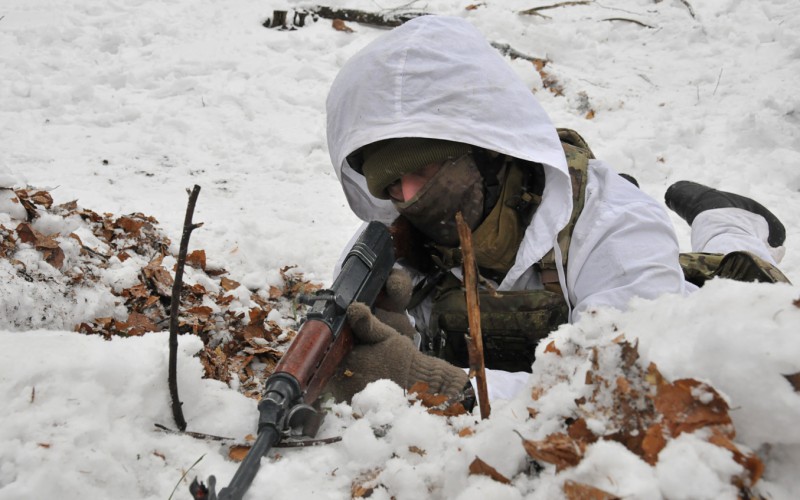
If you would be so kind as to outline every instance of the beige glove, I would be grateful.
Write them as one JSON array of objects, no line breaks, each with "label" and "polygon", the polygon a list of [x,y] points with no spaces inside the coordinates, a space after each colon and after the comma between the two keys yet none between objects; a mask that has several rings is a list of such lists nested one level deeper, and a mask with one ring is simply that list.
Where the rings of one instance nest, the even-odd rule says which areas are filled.
[{"label": "beige glove", "polygon": [[[356,340],[356,345],[343,363],[343,367],[328,385],[328,389],[338,401],[349,401],[369,383],[379,379],[389,379],[406,389],[419,381],[427,383],[431,392],[445,395],[451,398],[457,397],[469,381],[465,372],[441,359],[430,357],[418,351],[408,336],[403,335],[387,323],[396,323],[399,327],[413,331],[404,309],[397,310],[400,306],[405,307],[411,294],[410,280],[405,272],[393,272],[387,281],[386,297],[381,305],[390,309],[377,310],[374,315],[366,304],[352,303],[347,310],[347,318]],[[379,319],[379,315],[385,318],[386,322]]]}]

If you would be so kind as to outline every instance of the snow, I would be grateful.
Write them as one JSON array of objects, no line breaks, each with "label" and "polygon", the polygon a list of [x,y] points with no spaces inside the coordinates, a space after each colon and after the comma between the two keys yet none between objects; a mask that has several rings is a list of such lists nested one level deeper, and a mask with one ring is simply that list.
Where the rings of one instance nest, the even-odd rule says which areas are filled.
[{"label": "snow", "polygon": [[[350,23],[355,33],[336,32],[325,19],[295,31],[268,30],[260,25],[276,9],[308,4],[290,1],[267,4],[253,0],[2,0],[0,8],[0,186],[49,188],[57,204],[72,201],[99,213],[142,213],[156,217],[177,251],[188,187],[203,186],[194,217],[205,225],[193,233],[191,249],[205,249],[210,266],[223,266],[249,290],[281,283],[279,268],[295,264],[312,280],[331,283],[334,264],[360,222],[350,212],[330,164],[325,143],[324,102],[328,87],[342,63],[385,30]],[[577,351],[607,344],[621,334],[638,339],[642,361],[655,363],[667,379],[694,378],[708,383],[728,399],[739,445],[758,453],[767,466],[757,490],[772,499],[800,497],[800,398],[783,376],[800,372],[800,295],[796,286],[713,282],[692,296],[633,302],[628,312],[598,311],[552,335],[563,356],[541,352],[529,384],[549,388],[537,401],[527,389],[511,400],[494,402],[489,420],[467,415],[447,419],[430,415],[418,404],[409,405],[401,388],[384,381],[371,385],[349,405],[332,405],[320,436],[342,436],[342,442],[309,449],[278,449],[265,459],[248,498],[349,498],[353,484],[375,488],[370,498],[557,499],[566,480],[586,483],[626,498],[736,498],[730,479],[742,470],[729,453],[691,433],[670,441],[653,468],[617,442],[597,441],[577,467],[530,474],[521,441],[563,431],[563,418],[586,391],[584,377],[590,362]],[[465,10],[468,2],[432,0],[411,7],[468,19],[491,40],[552,61],[545,69],[563,87],[563,96],[544,89],[542,77],[526,60],[508,60],[559,125],[579,130],[598,157],[638,179],[643,190],[659,200],[672,181],[689,179],[753,197],[771,209],[787,226],[787,246],[781,268],[793,283],[800,283],[800,195],[800,69],[800,11],[793,0],[691,2],[696,20],[682,1],[614,0],[542,11],[548,17],[516,15],[517,11],[549,3],[511,0]],[[216,476],[224,486],[238,465],[227,459],[227,445],[159,432],[152,424],[173,425],[166,382],[167,334],[105,340],[71,332],[75,323],[102,316],[120,318],[125,313],[105,289],[89,287],[66,294],[67,280],[30,248],[15,255],[38,280],[26,281],[8,259],[0,260],[0,498],[167,498],[186,470],[202,457],[186,478]],[[256,403],[220,382],[202,378],[198,337],[181,336],[178,365],[180,390],[190,430],[242,439],[256,430]],[[113,261],[99,278],[107,287],[126,288],[144,261]],[[43,219],[33,226],[45,234],[76,232],[86,246],[99,246],[76,220]],[[0,224],[11,227],[26,214],[0,189]],[[476,455],[512,481],[509,486],[466,471]],[[58,236],[68,265],[79,250],[69,237]],[[672,214],[681,243],[689,250],[689,226]],[[377,10],[373,1],[353,0],[336,6]],[[268,318],[286,327],[292,319],[274,309]],[[186,481],[181,481],[173,498],[188,498]],[[610,424],[600,416],[588,424],[599,430]],[[234,292],[244,308],[249,295],[242,289]],[[636,19],[654,29],[608,18]],[[204,279],[187,270],[187,282]]]}]

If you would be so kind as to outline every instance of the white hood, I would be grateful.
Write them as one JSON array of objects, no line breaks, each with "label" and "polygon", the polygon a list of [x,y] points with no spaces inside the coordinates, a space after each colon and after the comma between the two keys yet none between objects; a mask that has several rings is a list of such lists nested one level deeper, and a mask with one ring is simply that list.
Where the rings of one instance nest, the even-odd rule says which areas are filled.
[{"label": "white hood", "polygon": [[335,79],[327,100],[327,137],[330,156],[351,208],[363,221],[378,220],[389,223],[398,215],[391,202],[374,198],[368,191],[364,178],[346,164],[346,157],[360,147],[379,140],[400,137],[421,137],[443,139],[466,143],[545,165],[546,182],[542,202],[526,232],[515,263],[502,284],[507,287],[554,246],[556,235],[567,223],[572,209],[571,184],[563,151],[551,121],[531,92],[502,57],[472,25],[462,19],[437,16],[424,16],[410,21],[375,40],[350,59]]}]

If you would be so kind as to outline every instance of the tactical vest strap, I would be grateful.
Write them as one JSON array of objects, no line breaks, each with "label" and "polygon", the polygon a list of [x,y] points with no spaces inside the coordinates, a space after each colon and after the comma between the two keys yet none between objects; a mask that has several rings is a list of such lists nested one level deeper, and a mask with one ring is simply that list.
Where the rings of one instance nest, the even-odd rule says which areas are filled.
[{"label": "tactical vest strap", "polygon": [[[559,128],[557,131],[565,153],[572,185],[573,208],[568,224],[558,233],[558,242],[561,252],[563,268],[566,272],[571,238],[578,218],[585,204],[585,196],[588,174],[588,163],[590,159],[594,159],[594,155],[585,140],[576,132],[569,129]],[[540,273],[542,282],[545,289],[552,292],[562,294],[557,270],[555,249],[551,249],[536,265]]]}]

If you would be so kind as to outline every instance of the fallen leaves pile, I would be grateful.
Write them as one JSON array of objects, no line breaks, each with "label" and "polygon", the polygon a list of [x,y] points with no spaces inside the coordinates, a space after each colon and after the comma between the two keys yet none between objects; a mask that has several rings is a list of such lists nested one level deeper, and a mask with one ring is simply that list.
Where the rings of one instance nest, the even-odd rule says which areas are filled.
[{"label": "fallen leaves pile", "polygon": [[[658,462],[659,454],[670,441],[685,433],[689,433],[730,452],[733,458],[742,468],[742,473],[731,478],[732,483],[739,489],[741,498],[754,498],[751,488],[757,483],[764,471],[764,464],[754,453],[734,443],[735,430],[730,417],[728,404],[712,386],[694,379],[681,379],[670,382],[663,377],[654,363],[644,366],[636,346],[620,337],[612,343],[593,347],[589,350],[572,342],[558,346],[554,340],[545,347],[544,356],[584,358],[590,360],[591,367],[585,374],[585,395],[574,400],[575,407],[563,420],[563,431],[551,433],[541,440],[523,439],[523,446],[530,457],[541,463],[554,464],[557,472],[579,465],[589,445],[601,440],[616,441],[653,467]],[[552,385],[536,385],[532,392],[533,405],[527,409],[535,426],[548,392],[567,379],[563,374],[554,380]],[[611,494],[576,482],[563,485],[566,498],[616,498]]]},{"label": "fallen leaves pile", "polygon": [[[56,206],[46,190],[2,188],[6,199],[21,208],[8,226],[0,224],[0,259],[7,259],[18,275],[30,282],[41,282],[44,287],[57,283],[65,295],[75,294],[76,289],[103,288],[113,295],[117,306],[113,314],[103,317],[87,318],[72,326],[76,332],[100,335],[108,339],[114,336],[136,336],[168,329],[170,305],[177,258],[170,249],[172,241],[159,229],[158,220],[140,213],[118,216],[97,213],[80,207],[75,201]],[[207,377],[231,383],[247,396],[259,398],[263,381],[272,371],[295,334],[299,295],[314,293],[320,286],[308,282],[290,266],[280,269],[283,285],[265,290],[249,290],[230,277],[225,269],[208,267],[204,250],[195,250],[187,256],[186,278],[181,291],[179,333],[199,336],[206,345],[200,355]],[[122,271],[133,278],[122,284],[113,277]],[[38,253],[39,262],[31,258],[31,249]],[[268,318],[271,311],[277,311],[279,315]],[[26,325],[11,325],[22,329]]]}]

